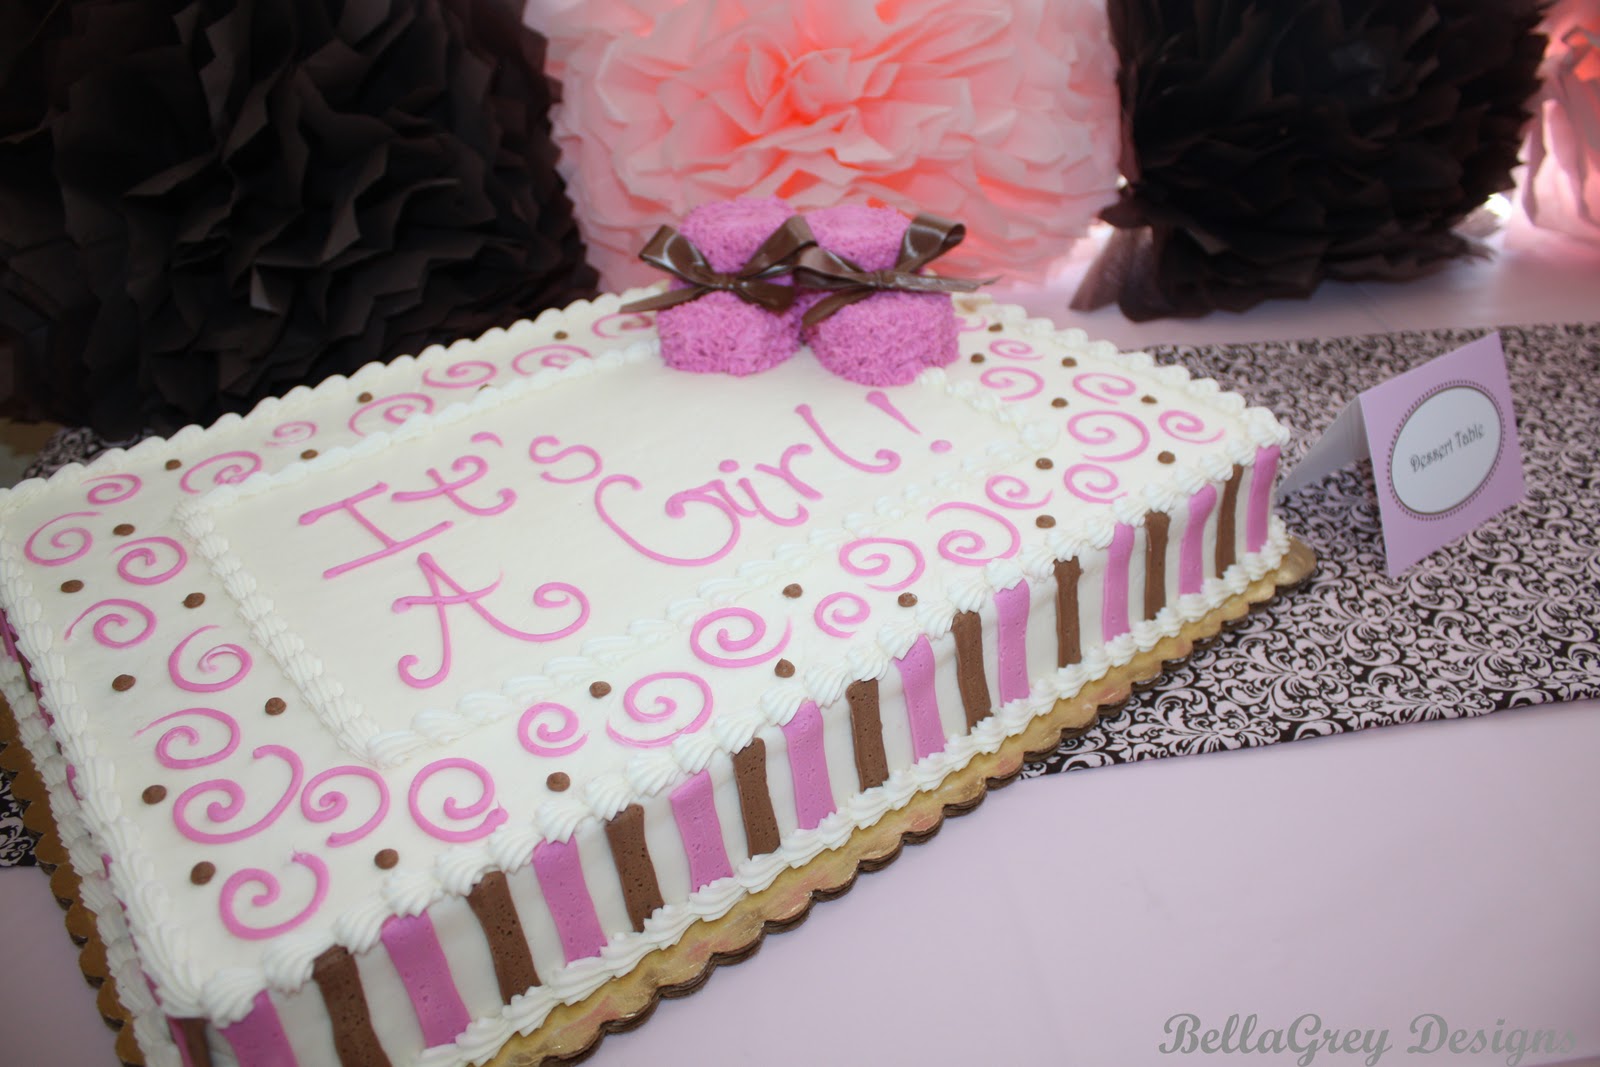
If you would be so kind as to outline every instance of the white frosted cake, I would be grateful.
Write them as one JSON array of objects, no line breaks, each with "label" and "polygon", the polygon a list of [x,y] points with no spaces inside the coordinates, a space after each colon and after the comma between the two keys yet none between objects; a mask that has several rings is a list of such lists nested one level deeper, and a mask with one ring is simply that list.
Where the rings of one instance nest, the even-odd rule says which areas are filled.
[{"label": "white frosted cake", "polygon": [[1270,507],[1282,427],[1218,386],[978,298],[961,298],[961,360],[901,388],[871,389],[830,376],[806,354],[748,378],[685,374],[661,365],[650,320],[607,298],[262,404],[257,410],[26,483],[0,497],[0,603],[6,618],[1,684],[36,764],[143,1056],[154,1064],[458,1064],[484,1062],[520,1033],[539,1039],[558,1014],[765,894],[783,874],[849,851],[850,843],[1160,642],[1210,618],[1279,569],[1290,541]]}]

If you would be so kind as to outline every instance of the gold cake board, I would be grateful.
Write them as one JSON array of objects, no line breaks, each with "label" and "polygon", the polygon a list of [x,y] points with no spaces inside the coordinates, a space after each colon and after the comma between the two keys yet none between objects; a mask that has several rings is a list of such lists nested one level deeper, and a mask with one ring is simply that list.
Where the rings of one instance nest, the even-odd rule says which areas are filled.
[{"label": "gold cake board", "polygon": [[[675,944],[648,954],[631,972],[611,980],[580,1002],[556,1007],[534,1034],[513,1037],[489,1062],[487,1067],[531,1067],[551,1061],[574,1061],[590,1054],[605,1034],[630,1029],[647,1019],[661,998],[688,995],[705,982],[718,964],[739,962],[756,952],[766,932],[780,932],[801,924],[814,903],[845,894],[861,871],[875,871],[894,861],[905,843],[920,844],[938,832],[945,818],[975,810],[989,790],[1014,782],[1024,762],[1054,750],[1063,739],[1093,729],[1101,715],[1116,712],[1135,689],[1158,679],[1166,662],[1187,659],[1196,647],[1284,589],[1302,583],[1315,568],[1315,553],[1295,537],[1277,568],[1216,609],[1054,707],[990,754],[979,754],[932,789],[920,792],[871,826],[856,830],[847,842],[800,867],[783,871],[768,888],[741,899],[721,919],[696,921]],[[46,791],[18,737],[11,709],[0,699],[0,768],[13,776],[12,790],[24,810],[24,825],[42,835],[34,855],[51,876],[51,889],[66,911],[67,932],[80,947],[80,964],[87,980],[98,989],[98,1008],[116,1034],[116,1052],[125,1064],[141,1067],[145,1061],[107,968],[93,913],[81,904],[78,879],[57,834]]]}]

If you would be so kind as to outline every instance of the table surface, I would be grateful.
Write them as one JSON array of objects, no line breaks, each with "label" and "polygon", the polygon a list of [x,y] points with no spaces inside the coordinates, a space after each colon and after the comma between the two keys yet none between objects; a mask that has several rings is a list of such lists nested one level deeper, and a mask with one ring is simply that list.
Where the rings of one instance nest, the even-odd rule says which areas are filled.
[{"label": "table surface", "polygon": [[[1587,702],[1019,781],[855,886],[842,900],[817,906],[799,932],[770,936],[753,959],[719,971],[692,997],[663,1003],[643,1028],[605,1039],[593,1064],[1033,1063],[1137,1066],[1185,1062],[1188,1042],[1253,1014],[1255,1031],[1329,1029],[1366,1053],[1319,1047],[1309,1062],[1327,1065],[1375,1063],[1506,1064],[1519,1046],[1528,1065],[1600,1058],[1600,773],[1600,702]],[[1065,306],[1087,257],[1075,256],[1049,285],[997,291],[997,297],[1121,345],[1269,340],[1452,326],[1595,320],[1600,299],[1600,251],[1532,230],[1514,216],[1491,260],[1462,262],[1417,283],[1325,285],[1313,298],[1190,322],[1127,323],[1113,308],[1083,316]],[[37,869],[0,870],[0,1063],[114,1065],[115,1054],[43,876]],[[1440,1025],[1503,1046],[1457,1055],[1436,1036]],[[1304,1057],[1222,1050],[1209,1063],[1289,1064]]]}]

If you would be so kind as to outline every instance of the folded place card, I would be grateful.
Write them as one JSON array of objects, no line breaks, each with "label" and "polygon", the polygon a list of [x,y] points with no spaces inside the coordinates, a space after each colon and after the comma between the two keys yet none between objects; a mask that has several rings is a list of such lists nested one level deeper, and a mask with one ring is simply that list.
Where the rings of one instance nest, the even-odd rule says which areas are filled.
[{"label": "folded place card", "polygon": [[1371,457],[1377,489],[1388,570],[1391,577],[1519,501],[1524,493],[1521,453],[1500,335],[1493,333],[1367,390],[1350,403],[1282,483],[1281,498],[1360,458]]}]

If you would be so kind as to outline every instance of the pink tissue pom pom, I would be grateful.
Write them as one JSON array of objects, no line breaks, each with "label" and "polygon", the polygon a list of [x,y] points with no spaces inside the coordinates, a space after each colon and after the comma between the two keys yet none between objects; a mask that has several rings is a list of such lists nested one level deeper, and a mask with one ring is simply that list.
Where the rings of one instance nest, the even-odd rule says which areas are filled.
[{"label": "pink tissue pom pom", "polygon": [[1595,0],[1570,0],[1556,4],[1547,17],[1545,27],[1550,39],[1543,71],[1544,80],[1526,150],[1528,169],[1523,188],[1523,205],[1534,224],[1592,242],[1600,243],[1600,3]]},{"label": "pink tissue pom pom", "polygon": [[957,219],[968,225],[968,242],[939,262],[939,273],[1002,274],[1012,281],[1040,277],[1115,197],[1120,134],[1115,55],[1103,7],[1097,0],[661,0],[579,0],[553,12],[547,0],[530,0],[525,19],[551,37],[550,71],[563,81],[563,101],[553,115],[561,162],[591,257],[608,288],[647,283],[656,276],[634,256],[659,223],[679,219],[696,204],[748,196],[781,196],[798,212],[843,203],[880,204]]}]

